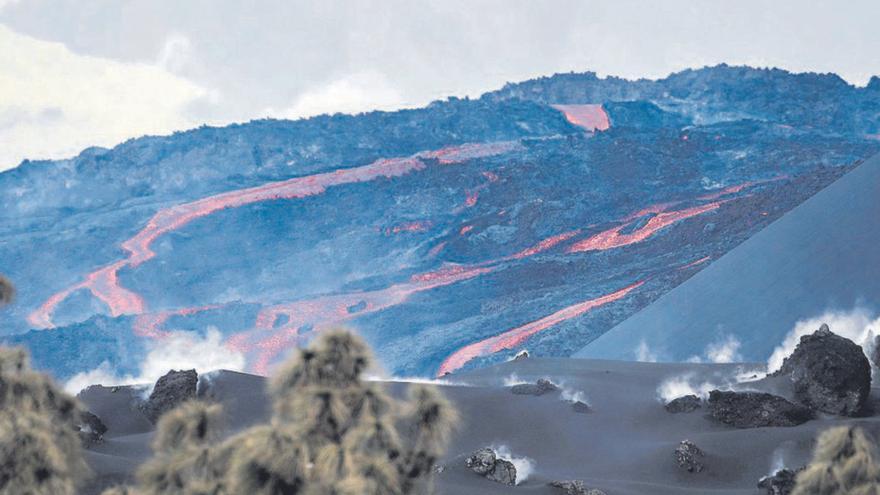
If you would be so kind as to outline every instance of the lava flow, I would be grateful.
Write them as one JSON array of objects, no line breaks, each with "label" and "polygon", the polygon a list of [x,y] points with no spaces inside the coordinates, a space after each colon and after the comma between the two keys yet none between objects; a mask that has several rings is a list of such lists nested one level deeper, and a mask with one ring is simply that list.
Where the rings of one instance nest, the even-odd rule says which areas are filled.
[{"label": "lava flow", "polygon": [[723,200],[675,211],[664,211],[656,214],[643,226],[630,233],[621,233],[624,229],[630,226],[634,220],[619,226],[606,230],[574,244],[568,249],[569,253],[611,249],[638,243],[650,237],[660,230],[679,221],[717,209],[725,202]]},{"label": "lava flow", "polygon": [[311,175],[218,194],[195,201],[160,210],[150,219],[145,227],[133,237],[122,243],[122,247],[128,254],[126,258],[100,268],[86,276],[84,281],[54,294],[28,316],[28,322],[36,328],[53,328],[52,316],[58,305],[79,289],[87,289],[108,306],[113,317],[123,314],[139,314],[145,312],[145,303],[140,296],[122,287],[118,281],[118,271],[124,267],[136,267],[156,256],[149,246],[160,236],[179,229],[192,221],[219,211],[264,201],[300,198],[320,194],[332,186],[370,181],[380,178],[394,178],[425,168],[428,160],[435,160],[444,165],[461,163],[468,160],[496,155],[512,151],[519,147],[518,142],[503,142],[467,144],[418,153],[409,157],[376,160],[367,165]]},{"label": "lava flow", "polygon": [[639,281],[631,285],[612,293],[569,306],[550,315],[497,335],[469,345],[460,349],[444,360],[439,369],[437,376],[441,376],[459,369],[474,358],[485,356],[504,350],[511,350],[522,344],[525,340],[534,335],[560,323],[580,316],[593,309],[618,300],[624,297],[644,283],[644,281]]},{"label": "lava flow", "polygon": [[581,127],[590,132],[599,131],[604,131],[610,128],[610,121],[608,116],[601,104],[561,104],[551,106],[563,113],[566,119],[572,124]]},{"label": "lava flow", "polygon": [[266,374],[275,357],[287,348],[296,345],[306,330],[318,331],[341,323],[361,315],[380,311],[403,303],[413,294],[473,278],[495,270],[489,267],[455,266],[424,274],[413,276],[409,281],[378,290],[334,295],[273,306],[265,308],[259,313],[255,329],[232,336],[227,343],[228,347],[243,353],[257,352],[252,368],[255,373]]}]

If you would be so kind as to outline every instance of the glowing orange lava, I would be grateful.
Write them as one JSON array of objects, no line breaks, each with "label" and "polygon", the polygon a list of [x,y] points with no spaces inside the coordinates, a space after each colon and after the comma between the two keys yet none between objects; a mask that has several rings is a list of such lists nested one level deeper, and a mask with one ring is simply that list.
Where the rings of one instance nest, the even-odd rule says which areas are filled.
[{"label": "glowing orange lava", "polygon": [[139,314],[145,312],[145,304],[140,296],[122,287],[118,281],[118,271],[124,267],[136,267],[154,257],[155,253],[150,248],[151,244],[162,235],[181,228],[194,220],[222,210],[264,201],[300,198],[320,194],[329,187],[375,180],[381,178],[393,178],[426,168],[425,160],[435,159],[444,165],[461,163],[467,160],[497,155],[515,150],[520,146],[517,142],[502,142],[467,144],[431,151],[421,152],[409,157],[376,160],[368,165],[306,176],[223,193],[158,211],[141,231],[121,245],[128,254],[127,258],[98,269],[86,276],[84,281],[55,294],[28,316],[29,323],[36,328],[53,328],[52,316],[58,305],[79,289],[89,289],[95,297],[107,304],[113,317],[123,314]]},{"label": "glowing orange lava", "polygon": [[569,306],[550,315],[481,341],[469,345],[460,349],[444,360],[439,369],[437,376],[441,376],[454,371],[462,367],[468,362],[475,358],[489,355],[502,350],[511,350],[522,344],[525,340],[534,335],[560,323],[580,316],[593,309],[618,300],[624,297],[644,283],[644,281],[639,281],[616,292]]},{"label": "glowing orange lava", "polygon": [[581,127],[590,132],[597,131],[604,131],[610,128],[610,121],[608,116],[601,104],[568,104],[564,105],[550,105],[554,108],[562,112],[567,120],[572,124]]},{"label": "glowing orange lava", "polygon": [[667,211],[656,214],[643,226],[630,233],[621,233],[626,227],[630,226],[632,221],[619,226],[606,230],[574,244],[568,249],[568,253],[613,249],[641,242],[650,237],[660,230],[679,221],[712,211],[720,207],[725,201],[715,202],[675,211]]}]

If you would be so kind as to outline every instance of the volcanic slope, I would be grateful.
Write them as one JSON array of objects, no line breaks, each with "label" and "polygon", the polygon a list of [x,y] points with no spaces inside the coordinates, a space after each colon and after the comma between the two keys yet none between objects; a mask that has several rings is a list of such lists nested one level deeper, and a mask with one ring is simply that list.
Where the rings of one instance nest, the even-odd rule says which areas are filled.
[{"label": "volcanic slope", "polygon": [[747,360],[765,360],[798,321],[817,317],[828,311],[850,311],[856,308],[877,312],[880,301],[880,194],[880,156],[875,156],[776,221],[646,308],[627,319],[577,353],[580,357],[633,358],[638,349],[647,350],[660,360],[682,360],[698,355],[713,342],[733,336],[740,341],[739,354]]}]

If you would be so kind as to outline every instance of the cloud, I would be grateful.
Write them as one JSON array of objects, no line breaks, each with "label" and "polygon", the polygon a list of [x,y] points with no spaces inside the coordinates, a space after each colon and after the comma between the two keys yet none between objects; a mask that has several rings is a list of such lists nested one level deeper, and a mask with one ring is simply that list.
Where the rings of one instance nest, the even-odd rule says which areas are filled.
[{"label": "cloud", "polygon": [[101,385],[108,386],[142,384],[152,386],[157,379],[172,369],[196,369],[200,375],[220,369],[239,371],[243,370],[246,363],[243,355],[226,347],[223,343],[223,338],[218,330],[212,328],[207,331],[204,337],[190,332],[176,332],[161,340],[153,343],[140,367],[138,376],[120,375],[105,361],[98,368],[77,374],[68,380],[64,386],[65,390],[75,394],[91,385]]},{"label": "cloud", "polygon": [[344,113],[354,114],[375,110],[392,110],[414,106],[406,103],[401,95],[386,76],[376,71],[366,71],[353,74],[328,82],[316,85],[303,92],[289,108],[279,111],[269,109],[264,112],[269,116],[294,119],[314,116],[323,114]]},{"label": "cloud", "polygon": [[[96,57],[78,55],[59,43],[43,41],[20,34],[0,25],[0,67],[0,134],[0,170],[15,167],[23,158],[67,158],[90,146],[111,146],[132,137],[148,134],[163,134],[195,126],[199,123],[187,115],[187,107],[202,98],[211,97],[211,92],[158,66],[141,63],[124,63]],[[167,64],[177,63],[179,48],[169,49]]]},{"label": "cloud", "polygon": [[874,331],[880,328],[880,317],[864,307],[857,307],[849,311],[829,310],[818,316],[798,321],[793,328],[786,336],[781,344],[775,348],[767,362],[768,374],[780,369],[784,359],[792,353],[799,342],[801,336],[813,333],[824,323],[828,324],[831,331],[862,346],[867,356],[871,356],[870,347],[873,342]]}]

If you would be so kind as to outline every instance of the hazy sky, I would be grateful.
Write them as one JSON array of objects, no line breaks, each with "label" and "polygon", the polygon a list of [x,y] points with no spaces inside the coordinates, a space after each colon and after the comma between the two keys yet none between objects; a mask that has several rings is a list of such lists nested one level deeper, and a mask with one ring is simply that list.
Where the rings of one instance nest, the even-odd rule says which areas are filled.
[{"label": "hazy sky", "polygon": [[864,84],[872,74],[880,74],[880,1],[736,0],[591,1],[443,0],[326,0],[308,1],[276,0],[0,0],[0,170],[17,165],[24,158],[69,158],[90,145],[112,146],[130,137],[167,133],[205,123],[220,124],[268,116],[293,118],[337,111],[345,112],[418,106],[449,95],[477,95],[510,82],[557,72],[594,70],[599,73],[633,77],[662,77],[672,71],[722,62],[779,67],[797,71],[835,72],[854,84]]}]

